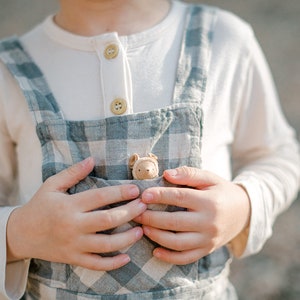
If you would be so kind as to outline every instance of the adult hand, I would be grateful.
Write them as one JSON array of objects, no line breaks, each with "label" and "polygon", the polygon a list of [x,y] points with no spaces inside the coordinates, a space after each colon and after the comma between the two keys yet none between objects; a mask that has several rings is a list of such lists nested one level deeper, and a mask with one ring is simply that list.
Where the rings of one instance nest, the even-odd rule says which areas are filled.
[{"label": "adult hand", "polygon": [[243,230],[248,224],[250,217],[250,202],[247,193],[243,188],[212,173],[194,168],[182,167],[177,169],[165,171],[164,176],[169,182],[187,187],[175,188],[148,188],[142,195],[142,201],[148,204],[158,203],[178,206],[186,209],[186,211],[170,212],[154,211],[148,210],[134,220],[143,225],[144,234],[161,246],[154,250],[153,255],[162,260],[174,264],[187,264],[193,262],[210,253],[229,242]]},{"label": "adult hand", "polygon": [[[138,199],[139,191],[135,185],[127,185],[94,189],[72,195],[66,194],[67,190],[86,177],[92,170],[94,166],[93,158],[89,158],[47,179],[31,200],[23,206],[14,210],[9,219],[7,227],[7,238],[8,262],[28,258],[37,258],[49,261],[72,264],[95,270],[110,270],[118,268],[129,262],[130,258],[125,253],[110,257],[101,257],[100,253],[107,253],[125,248],[139,240],[143,234],[142,228],[136,227],[124,232],[110,235],[97,233],[106,230],[114,228],[128,222],[145,211],[146,205]],[[127,200],[133,200],[124,205],[103,211],[98,209],[107,205]]]}]

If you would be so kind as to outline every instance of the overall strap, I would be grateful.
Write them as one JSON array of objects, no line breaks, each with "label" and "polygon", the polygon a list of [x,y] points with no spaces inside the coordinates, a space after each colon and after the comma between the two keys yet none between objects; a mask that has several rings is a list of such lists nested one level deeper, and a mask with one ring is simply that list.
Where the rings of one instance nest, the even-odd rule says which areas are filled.
[{"label": "overall strap", "polygon": [[22,45],[17,37],[12,37],[8,39],[0,41],[0,58],[14,77],[19,85],[27,101],[29,109],[35,121],[39,123],[46,119],[62,119],[63,116],[51,91],[41,71],[24,49]]},{"label": "overall strap", "polygon": [[216,9],[212,7],[201,5],[191,5],[187,14],[184,35],[183,34],[182,46],[180,54],[173,99],[174,103],[198,102],[201,105],[204,100],[205,94],[211,50],[212,39],[215,20],[215,13]]}]

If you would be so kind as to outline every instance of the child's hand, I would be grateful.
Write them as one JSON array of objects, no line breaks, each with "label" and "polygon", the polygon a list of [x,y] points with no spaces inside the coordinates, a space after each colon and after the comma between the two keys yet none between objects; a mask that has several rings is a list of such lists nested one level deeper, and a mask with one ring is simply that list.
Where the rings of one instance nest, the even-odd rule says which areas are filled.
[{"label": "child's hand", "polygon": [[246,191],[241,187],[231,182],[225,180],[212,173],[194,168],[183,167],[175,170],[169,170],[164,173],[164,177],[170,182],[175,184],[187,186],[192,188],[150,188],[145,191],[142,196],[143,203],[159,203],[173,205],[186,208],[187,211],[170,212],[152,211],[148,210],[134,220],[143,224],[144,234],[162,246],[155,249],[153,255],[164,261],[175,264],[187,264],[193,262],[210,253],[229,242],[243,230],[248,224],[250,217],[250,202]]},{"label": "child's hand", "polygon": [[8,222],[7,237],[8,261],[30,258],[37,258],[49,261],[78,265],[87,268],[97,270],[110,270],[118,268],[129,262],[130,258],[125,254],[109,257],[102,257],[98,254],[111,252],[126,248],[141,238],[143,234],[142,228],[136,227],[125,232],[109,235],[95,233],[101,231],[111,229],[128,222],[145,211],[146,205],[139,200],[132,201],[127,204],[108,210],[95,210],[106,205],[126,200],[136,199],[139,195],[139,189],[133,185],[127,185],[90,190],[69,196],[66,191],[88,175],[94,167],[93,159],[88,159],[73,166],[46,180],[30,202],[23,206],[14,210]]}]

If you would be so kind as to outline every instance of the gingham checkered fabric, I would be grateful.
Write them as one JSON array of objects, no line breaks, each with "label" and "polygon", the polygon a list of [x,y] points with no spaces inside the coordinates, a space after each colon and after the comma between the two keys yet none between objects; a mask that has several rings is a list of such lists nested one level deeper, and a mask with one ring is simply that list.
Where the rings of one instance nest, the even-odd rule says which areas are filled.
[{"label": "gingham checkered fabric", "polygon": [[[202,112],[201,105],[204,100],[213,24],[214,20],[214,10],[207,7],[192,5],[188,14],[179,63],[174,95],[173,104],[168,107],[149,112],[127,115],[92,121],[72,121],[64,120],[63,115],[40,70],[25,52],[17,38],[0,42],[0,56],[16,79],[27,100],[29,108],[36,123],[37,134],[41,143],[43,155],[43,176],[44,180],[71,165],[91,155],[96,159],[96,166],[90,176],[71,189],[70,194],[89,189],[131,182],[136,184],[143,190],[150,186],[162,186],[166,185],[162,178],[143,182],[131,181],[131,172],[128,166],[129,156],[134,153],[144,155],[151,152],[159,157],[160,171],[184,165],[201,167]],[[183,266],[172,265],[159,261],[151,255],[156,245],[146,238],[144,238],[124,251],[130,255],[132,261],[120,269],[108,272],[97,272],[70,265],[49,262],[33,259],[31,265],[29,277],[28,297],[32,299],[215,299],[222,299],[217,293],[224,295],[227,286],[226,263],[229,259],[227,248],[222,248],[197,262]],[[116,233],[136,225],[132,222],[116,229]],[[171,211],[178,208],[168,207],[167,210]]]}]

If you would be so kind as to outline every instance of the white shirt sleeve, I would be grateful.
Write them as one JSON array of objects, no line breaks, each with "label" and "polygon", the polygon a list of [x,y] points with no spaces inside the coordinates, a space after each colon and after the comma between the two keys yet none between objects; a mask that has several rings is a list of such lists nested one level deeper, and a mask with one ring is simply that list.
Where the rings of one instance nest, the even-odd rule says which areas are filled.
[{"label": "white shirt sleeve", "polygon": [[[6,247],[2,247],[0,254],[0,300],[9,299],[20,299],[25,291],[27,280],[29,266],[30,260],[24,260],[12,263],[6,264]],[[16,207],[4,207],[0,209],[0,244],[5,246],[6,242],[6,225],[9,217],[11,213]]]},{"label": "white shirt sleeve", "polygon": [[18,92],[15,82],[11,78],[5,69],[0,64],[0,141],[0,166],[1,170],[0,175],[0,245],[2,245],[0,251],[0,299],[19,299],[24,293],[27,281],[29,261],[23,261],[7,264],[6,243],[6,230],[9,217],[12,211],[20,204],[19,199],[15,190],[17,173],[16,163],[17,165],[15,142],[9,132],[13,129],[7,127],[7,118],[13,120],[15,115],[8,112],[3,102],[4,98],[10,99],[11,94],[5,94],[9,90],[13,93]]},{"label": "white shirt sleeve", "polygon": [[299,147],[295,136],[295,132],[291,129],[283,115],[270,71],[263,54],[253,35],[249,42],[250,60],[241,102],[239,117],[237,123],[232,151],[233,159],[235,166],[235,182],[241,184],[248,192],[251,204],[251,218],[247,243],[246,247],[242,256],[246,256],[258,252],[272,233],[272,226],[277,215],[287,208],[296,196],[300,180],[299,169],[300,171]]},{"label": "white shirt sleeve", "polygon": [[[234,181],[244,186],[250,197],[252,213],[250,225],[245,240],[247,244],[243,252],[244,256],[258,252],[272,232],[272,226],[276,215],[289,206],[295,195],[299,184],[299,151],[295,136],[282,114],[270,73],[264,57],[253,35],[247,34],[241,28],[237,37],[232,43],[228,40],[222,41],[222,36],[227,30],[223,23],[218,28],[219,33],[213,55],[211,71],[212,82],[216,87],[211,89],[213,94],[204,105],[209,105],[204,131],[205,139],[203,143],[205,166],[221,175],[229,175],[231,167],[226,165],[229,146],[232,142],[232,156],[235,166]],[[26,202],[41,184],[41,149],[30,118],[25,117],[26,104],[15,84],[8,74],[0,71],[0,205],[4,208],[0,208],[0,242],[2,246],[0,253],[0,299],[16,299],[21,296],[25,289],[29,265],[29,261],[23,261],[6,265],[5,245],[6,241],[6,224],[13,207]],[[97,84],[90,80],[90,86],[73,84],[72,75],[62,86],[57,74],[57,65],[49,61],[47,51],[42,51],[39,47],[47,45],[37,36],[37,42],[30,43],[32,49],[37,49],[36,56],[41,55],[41,61],[49,62],[46,66],[48,80],[55,87],[61,87],[61,92],[72,90],[76,85],[76,94],[83,95],[88,89],[95,97],[94,101],[98,103]],[[97,81],[97,74],[91,75],[91,61],[82,59],[89,55],[84,55],[77,50],[65,49],[67,55],[61,51],[61,45],[48,38],[48,42],[57,50],[57,58],[52,61],[65,61],[69,58],[70,65],[78,66],[78,55],[80,54],[82,74],[88,74]],[[17,161],[13,144],[18,144],[20,194],[25,199],[11,201],[7,200],[7,196],[12,187],[12,181],[16,175]],[[239,54],[237,42],[241,36],[248,42],[248,52],[241,53],[250,56],[241,63],[236,54]],[[232,28],[244,27],[240,22],[232,24],[232,17],[226,14],[223,18],[229,19]],[[10,111],[4,111],[2,98],[10,99]],[[145,64],[146,69],[157,71],[152,65],[152,60],[147,60],[151,67]],[[235,125],[231,124],[232,114],[238,116]],[[95,110],[91,105],[89,118],[93,119]],[[241,78],[239,70],[244,71],[245,65],[247,61],[246,71]],[[234,102],[239,102],[237,112],[232,112],[235,107]],[[152,101],[145,101],[145,97],[136,97],[146,102],[158,104]],[[33,141],[28,147],[27,134]],[[82,112],[78,105],[76,113],[81,116]],[[143,95],[144,86],[140,85],[141,90],[138,94]],[[12,105],[12,98],[21,100]],[[133,71],[141,66],[137,64]],[[240,89],[242,93],[238,99]],[[174,83],[169,81],[171,87]],[[7,95],[3,93],[16,93]],[[234,136],[231,142],[232,132]]]}]

